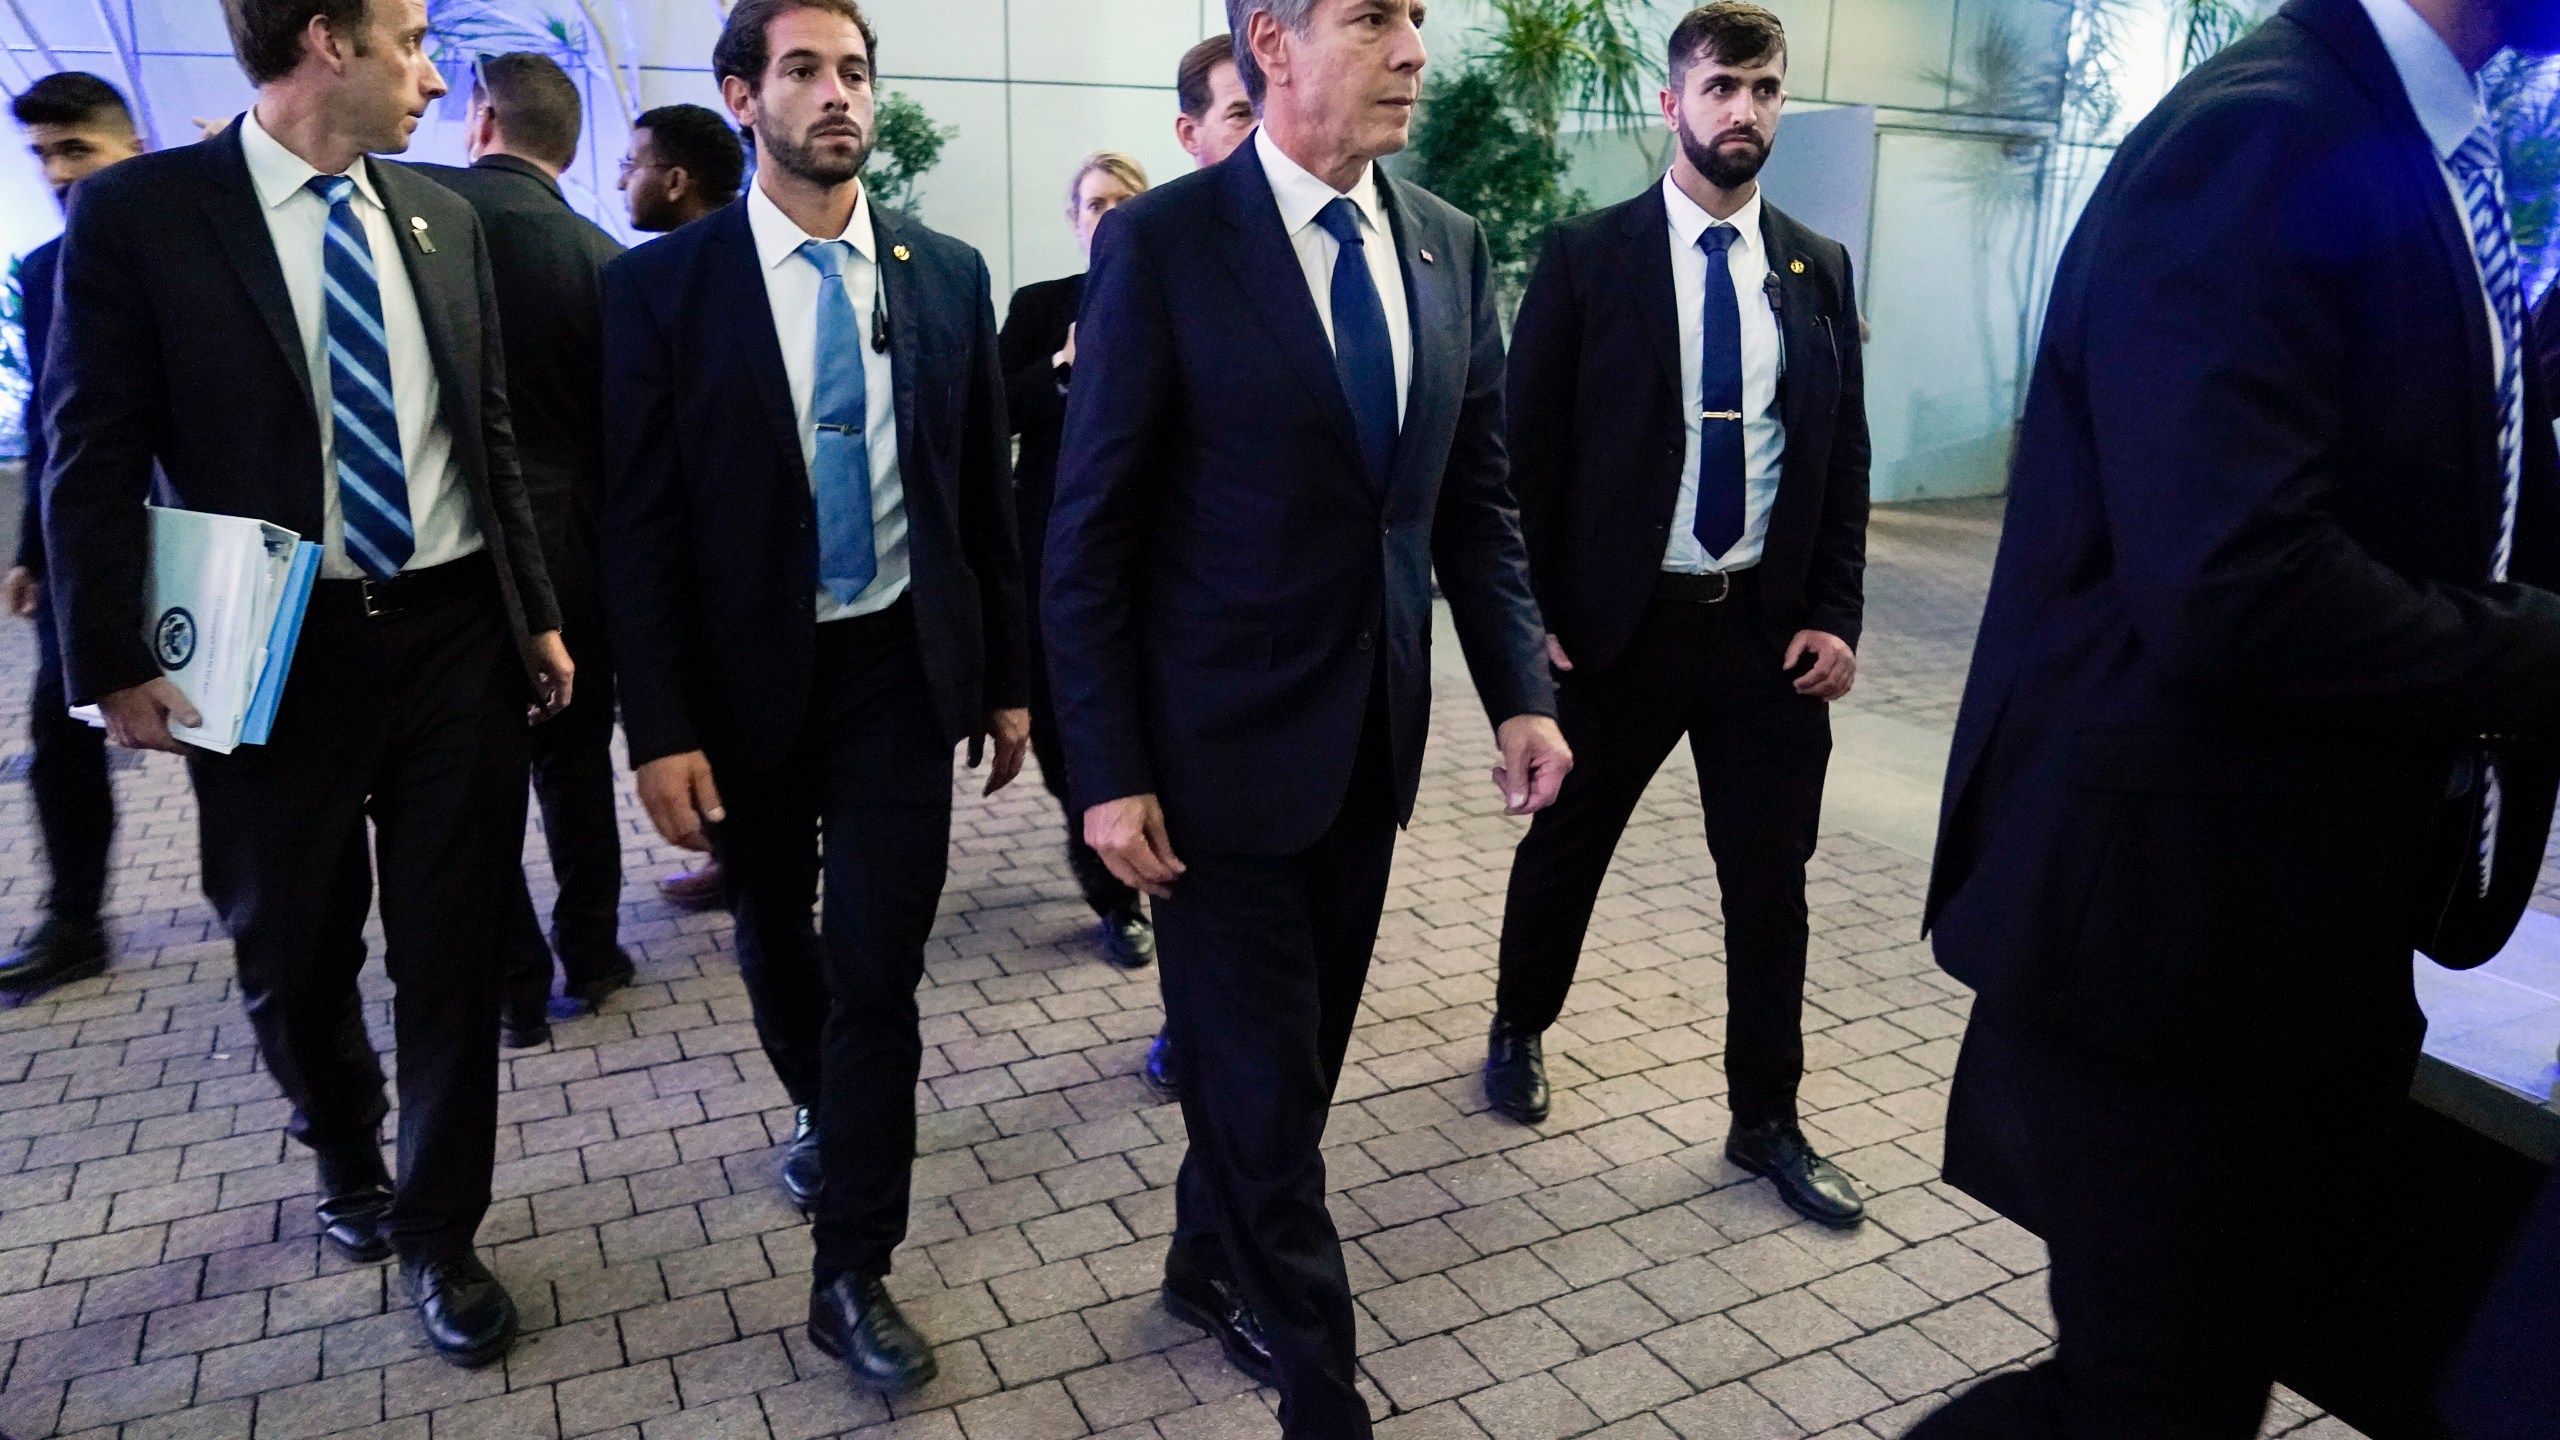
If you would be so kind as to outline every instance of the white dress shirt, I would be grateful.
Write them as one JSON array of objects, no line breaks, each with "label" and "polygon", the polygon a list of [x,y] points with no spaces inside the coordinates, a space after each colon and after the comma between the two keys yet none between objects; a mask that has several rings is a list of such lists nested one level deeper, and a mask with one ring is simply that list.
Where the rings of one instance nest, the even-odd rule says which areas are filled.
[{"label": "white dress shirt", "polygon": [[[2449,165],[2452,155],[2473,132],[2488,124],[2487,110],[2476,78],[2468,71],[2437,32],[2403,0],[2361,0],[2367,15],[2375,26],[2435,154],[2467,243],[2472,237],[2462,184]],[[2483,274],[2480,301],[2489,318],[2493,377],[2504,367],[2506,348],[2504,330],[2489,300]],[[2473,258],[2475,274],[2480,274],[2476,243],[2465,244]]]},{"label": "white dress shirt", "polygon": [[[1775,404],[1783,357],[1778,324],[1765,287],[1771,273],[1761,222],[1762,200],[1758,190],[1729,221],[1717,221],[1691,199],[1667,172],[1662,182],[1668,216],[1668,236],[1680,340],[1681,388],[1686,440],[1680,488],[1663,565],[1668,572],[1691,574],[1741,570],[1757,564],[1764,554],[1769,518],[1778,488],[1785,446],[1784,428]],[[1703,419],[1699,402],[1703,353],[1703,324],[1708,262],[1697,241],[1709,226],[1727,223],[1738,232],[1725,255],[1739,310],[1742,352],[1745,482],[1745,526],[1741,538],[1721,556],[1709,556],[1694,532]]]},{"label": "white dress shirt", "polygon": [[1331,294],[1334,261],[1341,245],[1315,220],[1334,199],[1349,197],[1359,211],[1366,262],[1383,305],[1392,349],[1399,426],[1403,422],[1411,383],[1413,347],[1412,323],[1394,237],[1379,193],[1375,163],[1365,167],[1349,192],[1340,192],[1296,163],[1269,138],[1267,131],[1257,128],[1253,137],[1286,232],[1301,265],[1329,344],[1334,340]]},{"label": "white dress shirt", "polygon": [[909,523],[903,505],[892,356],[869,345],[879,285],[878,250],[866,191],[859,192],[847,226],[838,237],[811,237],[779,209],[759,184],[749,184],[747,211],[793,403],[805,472],[813,469],[816,450],[814,395],[817,376],[817,307],[821,274],[798,250],[810,239],[837,239],[851,244],[855,257],[842,268],[844,288],[857,317],[866,390],[866,422],[877,571],[874,580],[849,603],[840,603],[821,585],[815,587],[815,615],[820,623],[874,613],[887,608],[905,593],[910,583]]},{"label": "white dress shirt", "polygon": [[[420,570],[462,558],[483,548],[464,478],[457,467],[440,408],[440,387],[401,246],[405,241],[374,188],[367,164],[361,158],[344,174],[354,182],[353,205],[369,240],[380,301],[414,545],[403,570]],[[324,529],[321,574],[334,579],[368,578],[345,554],[334,452],[334,423],[324,284],[324,248],[330,205],[305,185],[320,172],[266,132],[252,107],[239,123],[243,152],[288,291],[308,369],[321,442]]]}]

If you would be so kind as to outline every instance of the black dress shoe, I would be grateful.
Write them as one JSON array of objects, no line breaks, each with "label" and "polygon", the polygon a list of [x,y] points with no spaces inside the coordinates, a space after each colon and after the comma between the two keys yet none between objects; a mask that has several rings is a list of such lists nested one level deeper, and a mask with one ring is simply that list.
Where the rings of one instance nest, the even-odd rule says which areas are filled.
[{"label": "black dress shoe", "polygon": [[393,1249],[382,1227],[393,1199],[393,1182],[377,1147],[369,1144],[340,1151],[314,1152],[320,1199],[315,1207],[325,1244],[347,1259],[363,1265],[388,1260]]},{"label": "black dress shoe", "polygon": [[1484,1077],[1487,1099],[1494,1109],[1520,1123],[1533,1125],[1544,1122],[1550,1114],[1550,1089],[1544,1065],[1541,1034],[1516,1029],[1497,1013],[1490,1027]]},{"label": "black dress shoe", "polygon": [[903,1316],[879,1279],[842,1275],[812,1290],[808,1334],[821,1353],[846,1362],[856,1380],[884,1389],[905,1390],[930,1382],[939,1370],[931,1347]]},{"label": "black dress shoe", "polygon": [[551,999],[546,1007],[549,1020],[564,1022],[596,1013],[602,1001],[613,993],[631,984],[637,971],[627,953],[616,949],[614,960],[595,976],[564,985],[562,994]]},{"label": "black dress shoe", "polygon": [[31,992],[102,974],[108,961],[108,942],[103,928],[94,921],[82,922],[53,917],[46,920],[24,946],[0,963],[0,992]]},{"label": "black dress shoe", "polygon": [[1104,957],[1113,967],[1126,971],[1142,970],[1154,962],[1157,948],[1154,927],[1141,908],[1133,901],[1129,906],[1102,919]]},{"label": "black dress shoe", "polygon": [[781,1182],[789,1198],[804,1216],[812,1213],[823,1184],[818,1138],[814,1130],[813,1111],[809,1106],[796,1109],[794,1133],[786,1148],[781,1169]]},{"label": "black dress shoe", "polygon": [[1177,1318],[1201,1329],[1217,1340],[1232,1366],[1260,1385],[1277,1387],[1277,1377],[1269,1343],[1254,1312],[1231,1283],[1219,1279],[1175,1274],[1169,1267],[1162,1293],[1166,1310]]},{"label": "black dress shoe", "polygon": [[451,1363],[468,1368],[488,1364],[504,1354],[517,1328],[517,1309],[504,1287],[473,1254],[465,1254],[428,1261],[402,1263],[402,1275],[418,1311],[425,1335],[440,1356]]},{"label": "black dress shoe", "polygon": [[549,1027],[547,1013],[540,1010],[529,1016],[513,1012],[512,1007],[501,1014],[501,1044],[507,1050],[518,1050],[532,1048],[548,1044],[553,1038]]},{"label": "black dress shoe", "polygon": [[657,883],[658,891],[666,900],[688,910],[702,910],[728,907],[724,869],[717,859],[706,860],[698,869],[661,878]]},{"label": "black dress shoe", "polygon": [[1180,1085],[1173,1067],[1173,1044],[1168,1031],[1161,1030],[1152,1042],[1142,1077],[1159,1099],[1168,1102],[1179,1099]]},{"label": "black dress shoe", "polygon": [[1740,1168],[1770,1180],[1788,1206],[1810,1219],[1835,1228],[1852,1228],[1862,1222],[1866,1211],[1854,1183],[1834,1165],[1813,1152],[1799,1127],[1791,1123],[1772,1122],[1752,1127],[1736,1127],[1730,1132],[1725,1156]]}]

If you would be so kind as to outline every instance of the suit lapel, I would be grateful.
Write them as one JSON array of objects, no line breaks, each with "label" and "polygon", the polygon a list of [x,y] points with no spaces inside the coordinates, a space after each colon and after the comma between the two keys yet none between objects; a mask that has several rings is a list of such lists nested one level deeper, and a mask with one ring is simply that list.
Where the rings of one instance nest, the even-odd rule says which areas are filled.
[{"label": "suit lapel", "polygon": [[[916,321],[925,313],[913,262],[897,258],[905,227],[903,219],[875,205],[870,209],[878,284],[889,322],[899,466],[902,486],[915,485],[920,472],[913,462],[914,437],[919,433],[916,408],[917,380],[922,362]],[[869,316],[859,317],[868,337]]]},{"label": "suit lapel", "polygon": [[307,413],[312,413],[312,379],[297,320],[254,182],[250,177],[236,122],[208,144],[211,184],[201,202],[224,251],[298,382],[297,392]]},{"label": "suit lapel", "polygon": [[710,222],[714,227],[709,265],[710,314],[732,318],[726,327],[733,338],[733,361],[740,366],[790,470],[799,477],[801,491],[807,491],[808,479],[789,378],[780,349],[761,265],[743,198],[717,213]]},{"label": "suit lapel", "polygon": [[1684,409],[1690,402],[1683,389],[1677,298],[1669,250],[1667,210],[1658,179],[1628,210],[1621,232],[1626,247],[1625,258],[1633,278],[1635,307],[1642,316],[1653,349],[1669,386]]},{"label": "suit lapel", "polygon": [[[1780,420],[1785,433],[1792,436],[1804,434],[1804,414],[1810,395],[1811,367],[1827,359],[1828,341],[1820,326],[1821,293],[1806,259],[1797,226],[1764,199],[1762,206],[1762,240],[1771,275],[1777,283],[1778,311],[1775,317],[1781,340],[1782,368],[1778,384]],[[1792,445],[1786,451],[1790,463],[1803,449]],[[1791,466],[1782,462],[1782,475]]]},{"label": "suit lapel", "polygon": [[1356,429],[1325,332],[1253,141],[1249,138],[1221,165],[1222,212],[1229,226],[1223,245],[1227,265],[1272,338],[1285,365],[1310,400],[1327,416],[1350,468],[1346,472],[1365,494],[1368,489]]},{"label": "suit lapel", "polygon": [[1412,353],[1410,379],[1403,420],[1388,479],[1388,500],[1429,476],[1417,473],[1438,446],[1410,442],[1417,436],[1435,435],[1444,429],[1443,416],[1453,406],[1471,360],[1473,335],[1456,281],[1460,261],[1447,236],[1429,234],[1403,186],[1379,168],[1378,179],[1396,245],[1408,306]]},{"label": "suit lapel", "polygon": [[[476,273],[465,268],[469,255],[460,235],[439,236],[426,220],[418,188],[431,183],[410,175],[404,168],[368,157],[366,163],[376,191],[384,205],[410,286],[442,393],[442,407],[448,427],[459,441],[465,421],[477,415],[481,378],[476,341],[480,315]],[[437,246],[431,255],[424,247]]]}]

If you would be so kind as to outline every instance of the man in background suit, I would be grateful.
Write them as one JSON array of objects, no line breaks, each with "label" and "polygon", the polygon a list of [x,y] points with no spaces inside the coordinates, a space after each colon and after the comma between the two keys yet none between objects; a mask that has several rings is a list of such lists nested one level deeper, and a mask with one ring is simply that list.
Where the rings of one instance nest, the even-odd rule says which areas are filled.
[{"label": "man in background suit", "polygon": [[2042,1436],[2241,1440],[2258,1434],[2280,1345],[2367,1257],[2343,1249],[2376,1194],[2370,1168],[2407,1096],[2425,1023],[2414,999],[2410,951],[2483,890],[2529,892],[2549,811],[2498,803],[2471,758],[2480,735],[2549,736],[2560,712],[2560,507],[2548,395],[2530,356],[2496,139],[2472,75],[2504,42],[2535,54],[2560,49],[2560,5],[2471,0],[2296,0],[2181,83],[2127,139],[2090,201],[2060,266],[2022,425],[2001,552],[1953,746],[1929,912],[1941,964],[1977,992],[1950,1100],[1946,1177],[2045,1238],[2059,1349],[2042,1365],[1986,1381],[1912,1430],[1913,1437]]},{"label": "man in background suit", "polygon": [[744,172],[744,151],[737,135],[717,113],[698,105],[676,104],[645,111],[634,121],[625,158],[620,166],[619,185],[633,229],[653,233],[672,231],[711,214],[735,200]]},{"label": "man in background suit", "polygon": [[[100,920],[115,813],[103,732],[68,715],[60,643],[46,589],[40,481],[48,448],[39,405],[43,388],[60,242],[56,238],[27,254],[20,267],[21,321],[30,384],[25,413],[24,503],[16,562],[0,583],[8,614],[34,622],[39,662],[29,702],[31,755],[27,778],[53,879],[46,903],[47,919],[0,967],[0,992],[27,993],[98,974],[107,966],[108,940]],[[66,214],[75,184],[100,170],[141,153],[143,146],[125,100],[109,82],[82,72],[62,72],[42,77],[13,99],[11,110]]]},{"label": "man in background suit", "polygon": [[[948,866],[953,745],[994,740],[989,794],[1018,774],[1028,745],[1023,614],[989,273],[973,248],[871,204],[858,175],[875,136],[874,34],[854,0],[743,0],[731,12],[712,59],[732,114],[756,132],[763,161],[744,201],[615,261],[605,286],[608,413],[615,415],[603,552],[628,739],[642,801],[663,837],[690,850],[716,846],[736,901],[738,956],[766,1053],[797,1109],[785,1186],[815,1217],[809,1335],[864,1383],[900,1390],[931,1379],[936,1362],[883,1284],[907,1224],[921,1045],[915,993]],[[824,937],[812,929],[823,845]]]},{"label": "man in background suit", "polygon": [[[548,947],[523,885],[508,897],[513,937],[502,1009],[502,1040],[512,1048],[547,1042],[549,1018],[574,1019],[629,982],[635,972],[617,942],[622,870],[611,751],[615,709],[594,550],[603,483],[602,363],[598,293],[601,271],[623,248],[568,206],[557,177],[573,162],[584,116],[577,86],[553,60],[537,54],[504,54],[478,61],[465,134],[471,168],[417,167],[470,202],[482,223],[501,312],[509,402],[519,463],[572,658],[586,679],[564,713],[531,731],[532,777],[557,882]],[[565,981],[556,1002],[550,994],[554,949]]]},{"label": "man in background suit", "polygon": [[1188,49],[1178,62],[1176,90],[1178,108],[1175,125],[1176,140],[1199,168],[1219,164],[1252,133],[1256,123],[1256,110],[1240,79],[1231,36],[1222,33],[1204,38]]},{"label": "man in background suit", "polygon": [[[515,884],[524,822],[527,698],[552,714],[570,701],[572,673],[509,429],[495,290],[478,221],[458,197],[402,166],[365,157],[404,149],[418,118],[445,87],[425,54],[421,0],[230,0],[234,49],[259,91],[254,108],[212,140],[119,165],[86,183],[65,235],[48,400],[47,547],[72,699],[99,702],[114,743],[186,754],[199,805],[204,889],[233,939],[241,989],[265,1065],[294,1109],[289,1132],[316,1152],[324,1238],[349,1259],[396,1254],[429,1341],[448,1361],[482,1365],[502,1354],[515,1328],[514,1304],[472,1250],[490,1195],[497,1106],[498,913],[488,899]],[[197,718],[143,641],[147,517],[155,476],[162,495],[183,509],[256,517],[318,540],[324,557],[270,741],[226,755],[188,749],[170,731]],[[377,1149],[384,1093],[357,986],[378,864],[401,1105],[396,1188]]]},{"label": "man in background suit", "polygon": [[[1075,329],[1085,276],[1079,274],[1025,286],[1015,292],[998,339],[1009,421],[1019,441],[1014,470],[1014,489],[1027,597],[1036,597],[1039,583],[1039,541],[1045,535],[1054,491],[1059,443],[1075,356]],[[1100,922],[1105,959],[1116,968],[1133,971],[1154,963],[1156,936],[1136,890],[1115,876],[1083,840],[1081,817],[1069,804],[1068,774],[1035,614],[1027,627],[1033,749],[1045,787],[1066,808],[1068,857],[1079,888]],[[1092,237],[1104,216],[1147,188],[1147,177],[1135,158],[1105,150],[1083,159],[1068,186],[1066,214],[1081,249],[1089,259]]]},{"label": "man in background suit", "polygon": [[1580,760],[1555,805],[1539,815],[1515,855],[1501,936],[1500,981],[1485,1073],[1492,1105],[1524,1124],[1544,1121],[1550,1101],[1539,1036],[1560,1014],[1617,840],[1671,746],[1689,737],[1725,916],[1729,1159],[1771,1180],[1790,1206],[1823,1224],[1855,1225],[1864,1213],[1852,1181],[1812,1151],[1797,1123],[1808,928],[1805,866],[1815,847],[1830,740],[1827,706],[1851,687],[1861,621],[1868,455],[1857,310],[1846,250],[1769,205],[1757,186],[1783,107],[1787,36],[1767,9],[1730,0],[1693,10],[1673,28],[1662,108],[1679,144],[1666,177],[1631,201],[1565,222],[1551,232],[1515,325],[1508,383],[1509,451],[1566,734]]},{"label": "man in background suit", "polygon": [[1047,559],[1044,613],[1076,801],[1090,842],[1125,880],[1153,895],[1188,1140],[1164,1285],[1169,1309],[1209,1330],[1240,1369],[1279,1385],[1284,1434],[1356,1440],[1371,1429],[1354,1377],[1354,1328],[1346,1271],[1326,1205],[1320,1148],[1381,916],[1397,827],[1412,813],[1427,729],[1434,564],[1501,747],[1499,781],[1512,814],[1543,808],[1571,763],[1558,729],[1500,443],[1502,355],[1489,255],[1475,222],[1374,164],[1405,145],[1425,57],[1417,7],[1400,0],[1229,0],[1238,67],[1265,124],[1225,162],[1139,196],[1103,224],[1089,275]]}]

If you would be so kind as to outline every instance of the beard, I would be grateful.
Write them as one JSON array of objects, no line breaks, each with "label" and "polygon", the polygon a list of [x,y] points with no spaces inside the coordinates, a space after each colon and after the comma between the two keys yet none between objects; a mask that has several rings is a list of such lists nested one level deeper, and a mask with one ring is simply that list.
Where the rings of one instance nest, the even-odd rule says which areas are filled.
[{"label": "beard", "polygon": [[1677,138],[1684,153],[1694,168],[1711,184],[1722,190],[1735,190],[1755,179],[1769,156],[1769,147],[1754,134],[1750,134],[1751,146],[1747,153],[1736,154],[1725,151],[1722,141],[1747,132],[1729,132],[1714,145],[1702,144],[1689,127],[1684,115],[1677,126]]},{"label": "beard", "polygon": [[829,138],[841,132],[835,121],[821,121],[798,139],[775,132],[761,118],[755,129],[758,150],[786,173],[820,186],[839,186],[857,177],[871,152],[871,137],[855,128],[855,147],[848,158],[819,149],[817,129],[823,125]]}]

